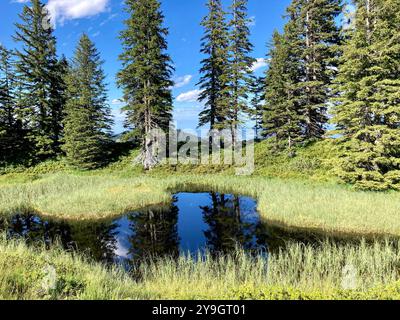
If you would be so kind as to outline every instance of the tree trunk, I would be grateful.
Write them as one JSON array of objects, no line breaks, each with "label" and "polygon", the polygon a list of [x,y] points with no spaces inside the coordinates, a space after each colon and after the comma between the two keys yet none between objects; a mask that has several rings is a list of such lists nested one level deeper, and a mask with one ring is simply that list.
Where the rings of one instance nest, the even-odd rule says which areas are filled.
[{"label": "tree trunk", "polygon": [[[147,95],[144,99],[145,108],[144,131],[145,134],[143,148],[141,158],[142,156],[142,163],[146,171],[150,170],[156,166],[158,162],[156,157],[154,153],[154,143],[153,138],[151,134],[152,128],[153,130],[152,123],[152,117],[150,108],[151,100]],[[150,86],[149,79],[144,83],[145,91]]]}]

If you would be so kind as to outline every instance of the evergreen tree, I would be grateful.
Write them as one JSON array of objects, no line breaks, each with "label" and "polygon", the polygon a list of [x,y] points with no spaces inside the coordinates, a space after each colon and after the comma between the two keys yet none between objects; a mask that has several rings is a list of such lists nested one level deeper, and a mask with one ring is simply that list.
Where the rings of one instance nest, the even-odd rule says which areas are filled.
[{"label": "evergreen tree", "polygon": [[5,163],[9,158],[10,153],[13,150],[15,141],[13,141],[11,132],[14,128],[15,116],[15,100],[13,88],[15,83],[15,75],[11,59],[13,54],[4,47],[0,45],[0,164]]},{"label": "evergreen tree", "polygon": [[249,112],[251,117],[255,124],[254,127],[256,139],[259,139],[262,135],[263,121],[264,113],[265,85],[265,81],[266,81],[264,77],[259,77],[253,76],[250,87],[250,92],[252,95],[251,104],[251,108]]},{"label": "evergreen tree", "polygon": [[202,66],[200,70],[202,76],[198,84],[202,92],[199,97],[199,101],[204,102],[206,108],[199,114],[199,126],[203,126],[210,123],[210,129],[222,129],[226,124],[225,122],[229,115],[230,105],[231,101],[230,96],[230,89],[229,85],[230,79],[229,61],[230,57],[229,52],[229,28],[226,19],[226,14],[223,10],[221,0],[209,0],[207,5],[209,12],[202,22],[205,32],[201,45],[201,53],[207,57],[201,61]]},{"label": "evergreen tree", "polygon": [[264,126],[263,134],[267,137],[273,137],[275,142],[275,146],[277,150],[288,148],[290,151],[294,145],[303,139],[302,122],[302,116],[298,97],[297,84],[300,80],[298,56],[294,46],[292,37],[294,33],[292,31],[294,24],[290,23],[285,26],[285,34],[281,35],[279,32],[275,31],[270,49],[269,58],[270,62],[269,67],[266,73],[265,101],[263,122]]},{"label": "evergreen tree", "polygon": [[247,15],[247,0],[233,0],[233,4],[230,8],[233,16],[230,25],[231,29],[230,36],[230,41],[231,61],[229,66],[230,76],[230,90],[231,102],[229,108],[229,121],[232,134],[233,145],[235,146],[236,142],[237,128],[242,122],[240,118],[243,113],[249,113],[248,102],[248,93],[251,85],[252,73],[251,67],[256,60],[250,56],[253,46],[249,40],[250,34],[249,26],[250,20]]},{"label": "evergreen tree", "polygon": [[118,76],[118,85],[124,89],[124,100],[127,104],[124,109],[127,114],[127,127],[134,130],[130,134],[138,136],[142,144],[142,151],[141,160],[146,170],[155,166],[158,161],[154,153],[155,145],[149,134],[154,129],[159,129],[167,130],[172,119],[172,97],[170,88],[173,84],[171,77],[173,69],[170,56],[166,53],[167,47],[166,37],[169,31],[163,25],[164,17],[160,8],[159,0],[126,0],[126,7],[129,17],[125,22],[126,28],[121,34],[124,50],[120,57],[123,67]]},{"label": "evergreen tree", "polygon": [[17,163],[26,163],[30,148],[26,140],[26,131],[22,126],[22,122],[20,118],[19,108],[17,104],[17,79],[15,67],[15,57],[13,52],[0,45],[0,164],[4,164],[12,162]]},{"label": "evergreen tree", "polygon": [[346,182],[354,183],[360,189],[384,190],[389,188],[400,189],[400,94],[400,39],[398,29],[400,22],[400,3],[395,0],[356,0],[355,4],[357,8],[353,28],[349,30],[349,38],[344,47],[344,52],[337,82],[336,90],[340,96],[336,99],[334,122],[337,126],[342,140],[340,175]]},{"label": "evergreen tree", "polygon": [[339,57],[340,31],[335,20],[342,11],[341,0],[293,0],[287,11],[289,20],[286,26],[284,35],[291,51],[292,59],[297,65],[297,76],[295,94],[298,106],[297,107],[302,116],[302,139],[298,140],[308,141],[320,138],[324,135],[327,121],[327,108],[331,92],[330,87],[336,74],[338,55]]},{"label": "evergreen tree", "polygon": [[57,62],[51,75],[51,81],[52,85],[50,89],[51,105],[56,106],[51,109],[51,118],[52,122],[51,131],[53,132],[55,143],[55,151],[59,152],[61,145],[64,132],[63,131],[63,119],[65,114],[65,110],[67,99],[67,86],[66,81],[68,74],[69,70],[69,66],[67,58],[63,55]]},{"label": "evergreen tree", "polygon": [[282,36],[275,34],[273,42],[272,66],[267,75],[266,110],[265,123],[267,135],[273,135],[277,141],[277,145],[291,147],[296,144],[321,138],[324,134],[328,119],[327,110],[332,93],[331,86],[336,76],[341,40],[340,29],[337,25],[336,19],[342,11],[341,0],[293,0],[287,11],[288,21]]},{"label": "evergreen tree", "polygon": [[16,77],[13,63],[12,58],[12,52],[8,50],[4,47],[0,45],[0,131],[3,135],[12,129],[14,125],[15,119],[16,104],[15,103],[15,89]]},{"label": "evergreen tree", "polygon": [[80,39],[66,79],[67,87],[67,98],[66,113],[64,121],[65,132],[63,150],[66,152],[67,158],[70,164],[81,169],[92,169],[104,164],[107,159],[107,148],[110,141],[110,131],[112,122],[110,113],[110,108],[107,103],[106,85],[104,84],[105,76],[101,65],[103,63],[97,50],[87,35],[84,34]]},{"label": "evergreen tree", "polygon": [[305,140],[311,140],[317,138],[321,138],[325,132],[325,126],[328,120],[327,113],[327,108],[330,97],[330,90],[332,82],[336,75],[337,65],[337,60],[340,54],[339,47],[341,42],[340,29],[337,25],[336,19],[342,12],[343,7],[340,0],[295,0],[294,5],[296,8],[296,1],[301,3],[298,19],[301,31],[299,44],[301,49],[300,58],[303,62],[304,81],[300,82],[300,89],[304,119]]},{"label": "evergreen tree", "polygon": [[16,24],[17,30],[14,39],[21,44],[22,48],[17,53],[18,58],[17,67],[20,85],[19,104],[23,109],[25,121],[30,130],[30,139],[35,147],[35,156],[38,160],[47,158],[55,155],[59,152],[60,142],[60,118],[63,109],[61,92],[54,88],[59,88],[62,81],[59,62],[56,55],[56,42],[50,22],[50,18],[47,10],[44,4],[39,0],[32,0],[30,5],[25,5],[20,16],[22,22]]}]

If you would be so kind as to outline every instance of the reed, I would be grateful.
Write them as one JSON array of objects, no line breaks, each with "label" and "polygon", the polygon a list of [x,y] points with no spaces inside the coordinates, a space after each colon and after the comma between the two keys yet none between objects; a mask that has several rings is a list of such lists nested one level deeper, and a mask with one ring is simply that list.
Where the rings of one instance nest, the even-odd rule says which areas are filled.
[{"label": "reed", "polygon": [[110,175],[94,175],[58,173],[44,176],[35,180],[22,183],[0,183],[0,215],[11,215],[21,211],[33,211],[54,218],[85,220],[115,217],[150,205],[167,204],[171,201],[171,195],[175,192],[214,191],[252,196],[258,200],[258,209],[265,222],[327,233],[341,233],[361,235],[400,235],[400,198],[396,192],[380,193],[355,191],[339,185],[291,180],[274,179],[262,177],[242,177],[219,175],[178,175],[161,177],[142,175],[132,178],[126,178]]},{"label": "reed", "polygon": [[64,252],[56,247],[49,250],[42,248],[31,248],[16,240],[6,241],[3,237],[0,241],[0,299],[7,299],[400,299],[399,265],[400,261],[399,243],[385,242],[376,242],[370,245],[363,241],[355,245],[339,245],[326,241],[317,247],[288,243],[286,249],[270,255],[268,259],[251,257],[239,249],[228,256],[212,257],[208,255],[206,258],[181,257],[177,261],[167,257],[142,263],[133,271],[134,277],[121,269],[107,267],[90,261],[80,256]]}]

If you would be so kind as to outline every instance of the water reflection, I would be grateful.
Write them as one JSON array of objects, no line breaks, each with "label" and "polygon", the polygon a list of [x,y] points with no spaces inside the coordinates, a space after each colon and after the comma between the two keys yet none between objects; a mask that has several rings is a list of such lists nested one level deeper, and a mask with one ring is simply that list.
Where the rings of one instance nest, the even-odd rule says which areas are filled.
[{"label": "water reflection", "polygon": [[115,253],[117,249],[117,239],[118,235],[117,228],[117,224],[113,222],[107,222],[97,223],[87,222],[71,223],[47,220],[43,220],[38,216],[30,214],[17,214],[12,219],[4,221],[0,224],[0,228],[7,231],[7,235],[11,238],[22,238],[28,245],[40,244],[45,244],[47,248],[56,243],[60,244],[65,250],[78,250],[88,255],[98,261],[110,263],[115,261]]},{"label": "water reflection", "polygon": [[209,228],[204,232],[207,242],[206,248],[212,253],[226,253],[235,250],[238,245],[247,250],[258,250],[265,245],[262,235],[263,228],[255,209],[255,203],[249,206],[250,199],[241,199],[241,197],[214,193],[210,193],[210,197],[212,201],[210,206],[201,207],[204,219]]},{"label": "water reflection", "polygon": [[165,255],[176,257],[179,257],[179,239],[177,226],[179,210],[175,203],[176,199],[174,196],[174,201],[168,210],[164,210],[150,209],[143,212],[138,212],[128,215],[129,225],[129,230],[131,234],[129,237],[129,243],[130,247],[129,251],[129,257],[134,260],[146,257],[147,256],[155,257]]},{"label": "water reflection", "polygon": [[28,244],[43,243],[50,246],[57,241],[67,250],[77,250],[85,253],[96,260],[108,263],[123,262],[136,262],[148,256],[154,257],[167,256],[177,257],[181,254],[189,252],[193,254],[207,249],[213,254],[226,253],[240,246],[248,250],[256,250],[265,249],[268,239],[267,233],[259,218],[256,209],[256,202],[251,198],[215,193],[179,193],[174,196],[171,205],[166,208],[154,208],[132,213],[113,221],[72,223],[44,220],[32,214],[17,214],[12,219],[0,221],[0,228],[7,231],[8,237],[13,238],[23,238]]}]

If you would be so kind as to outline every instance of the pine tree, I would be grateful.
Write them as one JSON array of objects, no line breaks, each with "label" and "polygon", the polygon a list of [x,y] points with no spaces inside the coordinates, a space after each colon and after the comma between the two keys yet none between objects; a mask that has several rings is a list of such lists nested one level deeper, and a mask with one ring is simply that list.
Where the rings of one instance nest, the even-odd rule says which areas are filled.
[{"label": "pine tree", "polygon": [[251,118],[255,122],[254,128],[255,132],[255,136],[257,140],[262,136],[263,122],[264,113],[265,85],[265,78],[261,77],[253,76],[250,87],[250,92],[252,96],[251,101],[251,108],[249,111]]},{"label": "pine tree", "polygon": [[342,0],[293,0],[287,11],[289,19],[288,26],[286,30],[288,38],[293,51],[297,56],[299,67],[298,71],[299,79],[297,86],[297,98],[300,103],[299,107],[303,116],[303,141],[309,141],[321,138],[324,134],[328,118],[327,112],[328,102],[331,97],[331,92],[330,88],[336,75],[338,58],[340,54],[340,46],[341,40],[340,29],[337,24],[336,20],[342,11]]},{"label": "pine tree", "polygon": [[327,111],[332,94],[331,85],[336,76],[341,40],[340,29],[337,25],[336,20],[342,10],[341,0],[293,0],[287,11],[288,21],[282,36],[275,34],[274,39],[271,67],[267,74],[266,110],[265,117],[266,135],[274,136],[278,146],[290,148],[294,145],[318,139],[323,137],[328,119]]},{"label": "pine tree", "polygon": [[23,129],[19,108],[17,104],[17,77],[15,67],[15,56],[13,51],[11,51],[0,45],[0,164],[13,163],[27,164],[28,156],[30,148],[26,138],[27,131]]},{"label": "pine tree", "polygon": [[204,102],[206,108],[199,114],[199,126],[203,126],[210,123],[210,129],[223,129],[226,125],[226,121],[229,115],[231,99],[229,94],[230,90],[229,84],[230,80],[229,59],[230,59],[229,50],[229,28],[226,19],[226,14],[222,8],[222,4],[220,0],[209,0],[207,5],[209,12],[202,22],[205,32],[201,45],[201,53],[207,56],[201,61],[202,66],[200,70],[202,76],[198,84],[202,92],[199,97],[199,101]]},{"label": "pine tree", "polygon": [[10,153],[13,150],[15,141],[12,138],[12,133],[15,123],[15,100],[13,88],[15,85],[15,74],[12,63],[12,53],[4,47],[0,45],[0,164],[6,162],[10,157]]},{"label": "pine tree", "polygon": [[61,146],[63,134],[63,119],[65,114],[65,110],[67,97],[67,92],[66,94],[67,87],[66,80],[69,70],[69,66],[67,58],[63,55],[57,62],[51,74],[51,82],[52,84],[50,90],[50,104],[54,106],[51,110],[51,122],[52,120],[51,130],[55,141],[54,146],[57,153],[62,149]]},{"label": "pine tree", "polygon": [[339,47],[341,41],[340,30],[336,22],[336,18],[342,13],[343,7],[340,0],[300,0],[302,3],[300,10],[299,20],[301,21],[301,44],[302,48],[300,57],[304,62],[303,66],[304,70],[305,81],[301,82],[300,90],[302,96],[305,120],[305,138],[309,140],[320,138],[324,135],[327,122],[327,108],[330,97],[330,89],[332,82],[336,75],[337,64],[337,60],[340,54]]},{"label": "pine tree", "polygon": [[60,151],[60,119],[63,107],[61,94],[59,90],[53,89],[59,87],[62,80],[60,70],[59,62],[56,55],[56,42],[50,22],[50,18],[47,10],[44,4],[39,0],[32,0],[30,6],[26,4],[20,17],[22,22],[16,24],[17,30],[14,40],[21,44],[22,48],[17,53],[18,58],[17,67],[20,82],[19,105],[24,108],[24,112],[26,123],[30,129],[30,139],[35,147],[35,157],[39,160],[54,156]]},{"label": "pine tree", "polygon": [[270,49],[269,58],[270,62],[266,74],[265,98],[264,115],[263,123],[264,127],[263,134],[267,137],[273,137],[275,142],[275,146],[277,150],[287,149],[291,150],[294,145],[303,139],[302,122],[303,117],[301,113],[300,102],[298,98],[297,84],[300,80],[298,55],[293,44],[293,35],[292,28],[294,25],[289,23],[285,28],[285,34],[281,35],[279,32],[275,31]]},{"label": "pine tree", "polygon": [[252,72],[251,68],[256,59],[250,57],[253,47],[249,39],[250,35],[249,24],[251,20],[248,18],[247,11],[247,0],[233,0],[233,3],[230,9],[233,17],[229,25],[231,29],[230,36],[230,43],[231,59],[229,67],[230,77],[230,92],[231,102],[229,108],[229,122],[232,133],[233,146],[235,146],[238,126],[242,123],[241,116],[245,113],[249,113],[248,102],[248,94],[251,84],[252,77]]},{"label": "pine tree", "polygon": [[154,153],[155,144],[149,133],[154,129],[167,130],[172,119],[172,96],[170,88],[173,84],[171,77],[173,70],[171,58],[166,52],[167,48],[166,38],[168,31],[163,25],[164,17],[160,8],[159,0],[126,0],[126,10],[130,17],[125,22],[126,28],[121,34],[124,50],[120,57],[123,67],[118,76],[118,85],[124,89],[124,100],[127,104],[124,109],[127,114],[126,126],[132,130],[130,135],[136,135],[140,139],[142,146],[141,161],[147,171],[156,165],[158,161]]},{"label": "pine tree", "polygon": [[344,52],[337,82],[336,90],[340,97],[336,99],[335,116],[332,122],[336,124],[342,141],[341,160],[339,173],[343,180],[355,184],[357,188],[363,189],[384,190],[389,188],[400,189],[400,94],[400,39],[398,29],[400,22],[400,2],[391,0],[357,0],[355,3],[357,8],[353,29],[349,30],[348,40],[344,47]]},{"label": "pine tree", "polygon": [[15,100],[15,85],[16,81],[15,76],[15,72],[12,59],[12,52],[8,50],[4,47],[0,45],[0,132],[4,133],[12,129],[14,125],[15,117],[15,107],[16,109]]},{"label": "pine tree", "polygon": [[63,150],[66,152],[67,158],[70,164],[81,169],[93,169],[105,163],[107,159],[107,148],[110,141],[110,132],[112,122],[110,108],[107,103],[106,85],[104,84],[105,76],[101,65],[103,63],[95,46],[88,36],[84,34],[80,39],[66,79],[67,87],[67,98],[66,113],[64,121],[65,131]]}]

